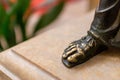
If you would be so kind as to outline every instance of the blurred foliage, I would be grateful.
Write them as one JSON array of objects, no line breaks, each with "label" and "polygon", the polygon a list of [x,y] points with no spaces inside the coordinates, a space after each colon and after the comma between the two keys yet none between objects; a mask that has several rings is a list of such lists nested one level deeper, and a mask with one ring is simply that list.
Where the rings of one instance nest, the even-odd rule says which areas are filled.
[{"label": "blurred foliage", "polygon": [[[26,25],[30,16],[31,16],[32,12],[28,15],[27,14],[27,19],[24,19],[25,15],[25,14],[27,11],[30,5],[30,1],[32,0],[17,0],[17,2],[13,4],[9,3],[10,5],[10,7],[7,11],[6,9],[2,3],[1,1],[0,4],[0,51],[2,51],[15,45],[18,44],[16,40],[16,36],[15,29],[16,27],[20,27],[19,28],[21,32],[22,37],[22,41],[24,41],[30,38],[30,37],[27,36],[26,29]],[[31,36],[33,37],[36,33],[37,32],[42,28],[46,27],[47,26],[56,19],[59,15],[63,8],[65,3],[64,0],[63,1],[61,0],[59,3],[52,8],[46,13],[41,16],[43,17],[40,17],[37,24],[35,25],[34,30]],[[1,41],[4,40],[7,45],[7,47],[4,47]]]}]

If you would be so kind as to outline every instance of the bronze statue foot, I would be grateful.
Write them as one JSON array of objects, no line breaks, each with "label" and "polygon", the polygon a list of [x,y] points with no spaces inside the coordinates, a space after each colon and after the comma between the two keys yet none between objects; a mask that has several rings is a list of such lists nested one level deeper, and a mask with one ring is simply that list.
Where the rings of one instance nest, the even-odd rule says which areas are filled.
[{"label": "bronze statue foot", "polygon": [[86,61],[97,54],[107,49],[107,47],[105,45],[101,44],[101,42],[93,38],[92,36],[88,35],[84,37],[77,41],[72,42],[69,46],[70,47],[66,48],[62,56],[62,61],[65,66],[69,68],[73,67]]}]

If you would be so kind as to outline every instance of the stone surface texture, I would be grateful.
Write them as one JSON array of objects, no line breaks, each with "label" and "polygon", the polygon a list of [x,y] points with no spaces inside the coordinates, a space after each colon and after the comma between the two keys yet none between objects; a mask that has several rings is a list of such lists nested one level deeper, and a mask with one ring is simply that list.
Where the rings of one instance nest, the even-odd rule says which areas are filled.
[{"label": "stone surface texture", "polygon": [[69,69],[64,66],[61,61],[61,57],[64,50],[70,42],[75,40],[80,39],[80,37],[84,36],[89,28],[94,16],[94,11],[91,11],[87,13],[80,17],[75,19],[71,19],[63,24],[56,25],[58,26],[47,31],[43,32],[35,37],[12,48],[0,53],[0,80],[120,80],[120,50],[118,49],[114,49],[112,48],[100,54],[99,54],[88,61],[87,62],[73,68]]}]

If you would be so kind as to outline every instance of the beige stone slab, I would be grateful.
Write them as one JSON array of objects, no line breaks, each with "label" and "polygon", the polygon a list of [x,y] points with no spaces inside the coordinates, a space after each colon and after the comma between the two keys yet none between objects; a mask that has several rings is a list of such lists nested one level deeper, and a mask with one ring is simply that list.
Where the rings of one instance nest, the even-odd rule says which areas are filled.
[{"label": "beige stone slab", "polygon": [[[55,79],[55,80],[65,78],[66,80],[68,78],[69,74],[63,75],[63,77],[61,78],[62,75],[60,76],[58,75],[62,74],[62,70],[59,72],[58,69],[55,70],[59,65],[66,69],[62,64],[61,61],[61,54],[64,48],[65,48],[65,44],[67,45],[69,42],[75,39],[81,35],[78,34],[83,34],[86,32],[80,32],[80,31],[76,33],[76,29],[80,27],[78,26],[76,26],[77,28],[71,26],[69,29],[68,22],[65,22],[67,23],[63,25],[61,26],[59,25],[58,27],[53,29],[49,31],[44,33],[37,37],[28,41],[17,46],[2,53],[1,52],[0,58],[0,62],[1,66],[3,66],[0,70],[1,70],[11,78],[11,79],[16,80],[22,79],[23,80],[40,80],[38,79],[44,80]],[[70,25],[81,25],[79,24],[79,20],[80,21],[84,22],[84,17],[81,21],[81,19],[76,19],[76,21],[73,20],[69,21],[69,22],[73,24]],[[73,32],[69,33],[70,30],[74,30],[74,32],[76,34],[72,34]],[[86,30],[86,27],[84,27],[84,30]],[[38,68],[35,70],[34,72],[34,68]],[[58,72],[61,74],[55,74]],[[89,21],[89,25],[90,23],[92,21]],[[77,24],[73,22],[77,22],[78,22]],[[44,76],[41,75],[45,74],[44,75]],[[89,17],[88,15],[87,18]],[[88,18],[91,19],[93,18]],[[49,66],[50,68],[47,67]],[[70,36],[72,35],[72,37]],[[14,49],[14,53],[13,51]],[[50,36],[47,36],[48,35]],[[67,39],[68,38],[70,39]],[[38,54],[39,53],[41,54]],[[4,70],[5,69],[7,70]]]},{"label": "beige stone slab", "polygon": [[[10,73],[3,71],[6,74],[11,78],[14,80],[60,80],[119,80],[120,78],[120,50],[118,49],[111,49],[100,54],[91,59],[85,63],[78,66],[74,68],[70,69],[66,68],[63,64],[62,65],[61,58],[63,51],[67,46],[70,42],[80,38],[81,36],[85,35],[90,26],[91,23],[93,19],[94,11],[93,11],[83,16],[79,18],[81,19],[77,18],[76,20],[70,20],[66,22],[63,24],[59,24],[57,27],[43,33],[39,35],[34,38],[29,40],[10,49],[0,54],[0,65],[7,69],[6,70],[10,72]],[[0,70],[4,70],[2,69],[0,69]]]},{"label": "beige stone slab", "polygon": [[[84,16],[80,19],[79,19],[73,21],[71,20],[65,24],[62,24],[58,25],[58,27],[46,32],[41,34],[36,37],[13,48],[11,49],[13,50],[26,59],[27,59],[32,62],[36,65],[47,71],[58,78],[62,80],[119,80],[120,78],[120,50],[114,49],[109,50],[98,55],[93,58],[85,63],[78,66],[74,68],[70,69],[66,68],[62,63],[61,60],[61,56],[63,51],[71,41],[78,39],[82,36],[85,35],[87,30],[89,29],[91,22],[92,21],[94,12],[90,13],[86,16]],[[26,70],[26,67],[25,68]]]}]

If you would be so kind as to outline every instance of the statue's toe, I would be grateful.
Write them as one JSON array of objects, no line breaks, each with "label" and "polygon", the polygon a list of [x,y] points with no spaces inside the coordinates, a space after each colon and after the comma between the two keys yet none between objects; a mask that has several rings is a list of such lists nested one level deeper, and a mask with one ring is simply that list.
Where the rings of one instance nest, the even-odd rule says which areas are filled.
[{"label": "statue's toe", "polygon": [[75,63],[84,58],[84,55],[80,53],[76,53],[72,55],[67,58],[67,61],[74,63]]},{"label": "statue's toe", "polygon": [[70,46],[72,47],[68,48],[64,51],[64,52],[62,57],[65,58],[66,58],[71,55],[75,53],[77,50],[77,48],[75,47]]}]

